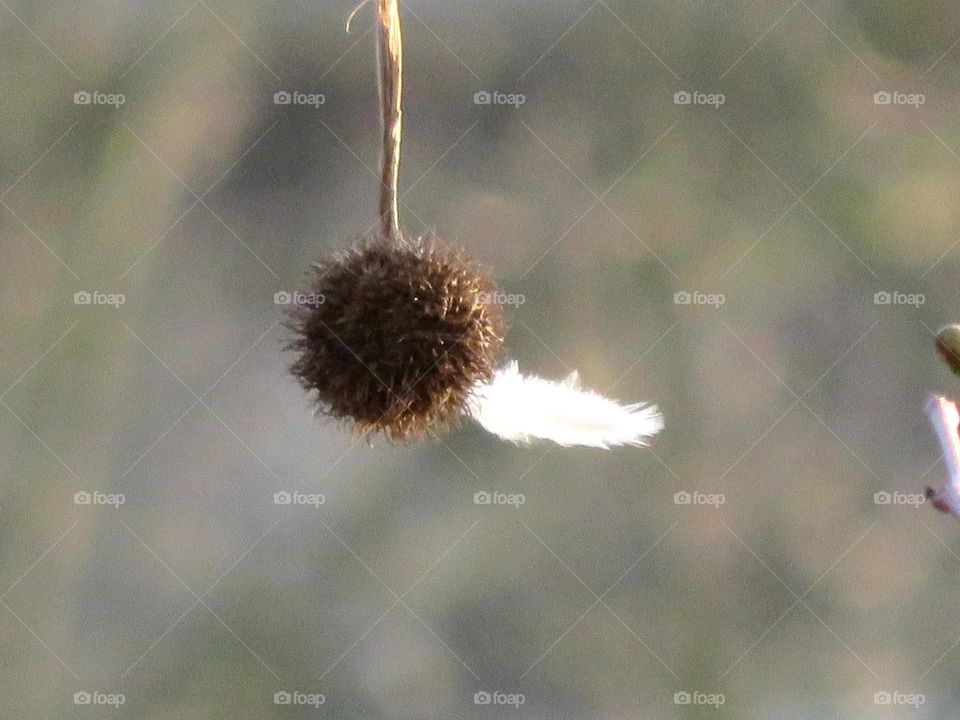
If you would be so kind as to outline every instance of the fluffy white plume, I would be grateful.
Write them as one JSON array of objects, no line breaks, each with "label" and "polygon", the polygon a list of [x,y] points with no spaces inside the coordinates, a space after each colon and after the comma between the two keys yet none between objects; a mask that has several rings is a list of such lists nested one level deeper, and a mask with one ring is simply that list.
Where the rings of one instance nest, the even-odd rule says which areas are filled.
[{"label": "fluffy white plume", "polygon": [[937,509],[960,518],[960,432],[960,414],[954,402],[942,396],[932,395],[928,398],[926,409],[927,414],[940,442],[944,460],[948,471],[948,478],[945,487],[936,492],[928,488],[927,495]]},{"label": "fluffy white plume", "polygon": [[606,449],[619,445],[642,446],[663,427],[663,419],[655,406],[640,404],[622,405],[590,390],[581,389],[577,372],[558,382],[520,374],[516,361],[511,361],[496,373],[492,381],[477,387],[470,404],[471,417],[490,432],[515,443],[528,443],[535,439],[547,439],[564,446],[579,445]]}]

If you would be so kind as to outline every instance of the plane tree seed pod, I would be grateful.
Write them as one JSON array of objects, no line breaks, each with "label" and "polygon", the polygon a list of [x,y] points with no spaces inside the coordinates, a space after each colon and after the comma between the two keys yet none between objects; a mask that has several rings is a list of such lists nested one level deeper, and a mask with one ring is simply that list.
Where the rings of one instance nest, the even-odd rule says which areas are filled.
[{"label": "plane tree seed pod", "polygon": [[475,385],[491,381],[500,355],[504,326],[502,307],[488,302],[496,287],[476,263],[434,241],[410,241],[378,238],[362,242],[346,253],[315,265],[312,292],[303,296],[317,301],[297,306],[292,312],[290,324],[296,335],[290,347],[300,353],[291,370],[306,390],[313,392],[320,409],[334,418],[349,421],[364,435],[381,433],[394,440],[417,439],[431,430],[444,431],[457,422]]},{"label": "plane tree seed pod", "polygon": [[402,109],[402,43],[398,0],[377,0],[379,77],[382,142],[378,230],[348,251],[313,265],[311,292],[300,294],[287,323],[294,337],[287,347],[299,353],[290,371],[313,396],[322,413],[352,425],[364,436],[382,435],[399,442],[443,432],[467,416],[491,433],[520,445],[544,438],[558,444],[608,448],[619,445],[643,446],[664,426],[657,407],[638,403],[623,405],[581,386],[577,372],[558,382],[520,373],[516,361],[501,361],[505,322],[502,305],[495,300],[500,294],[490,277],[461,251],[451,250],[435,239],[408,240],[398,227],[398,188]]}]

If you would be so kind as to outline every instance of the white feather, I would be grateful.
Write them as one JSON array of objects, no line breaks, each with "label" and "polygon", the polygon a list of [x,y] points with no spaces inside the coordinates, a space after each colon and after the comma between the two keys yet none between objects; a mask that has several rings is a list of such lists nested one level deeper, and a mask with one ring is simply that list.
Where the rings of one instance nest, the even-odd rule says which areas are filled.
[{"label": "white feather", "polygon": [[515,443],[528,443],[535,439],[549,440],[564,446],[580,445],[606,449],[619,445],[644,446],[649,438],[663,428],[663,419],[655,406],[642,404],[622,405],[597,393],[580,388],[578,374],[574,372],[560,382],[519,374],[517,362],[511,361],[496,373],[491,382],[477,386],[470,401],[470,416],[490,432]]}]

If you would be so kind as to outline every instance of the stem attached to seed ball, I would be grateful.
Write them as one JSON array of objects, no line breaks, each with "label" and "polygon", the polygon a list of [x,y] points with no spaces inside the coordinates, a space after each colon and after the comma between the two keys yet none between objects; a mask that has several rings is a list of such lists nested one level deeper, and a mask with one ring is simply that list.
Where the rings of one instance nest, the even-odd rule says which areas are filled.
[{"label": "stem attached to seed ball", "polygon": [[382,116],[383,149],[380,197],[379,207],[382,237],[388,239],[398,239],[400,235],[398,216],[398,187],[402,122],[402,35],[397,0],[378,0],[378,20],[379,38],[378,45],[380,104]]},{"label": "stem attached to seed ball", "polygon": [[493,279],[464,253],[432,239],[404,239],[398,224],[398,192],[402,107],[402,45],[398,0],[378,0],[378,66],[383,147],[378,230],[346,252],[315,264],[308,302],[293,307],[287,323],[296,335],[287,348],[299,352],[291,370],[325,415],[347,422],[362,435],[405,441],[441,433],[468,416],[493,434],[519,444],[543,438],[561,444],[607,448],[619,445],[643,446],[664,426],[657,407],[638,403],[623,405],[582,387],[575,372],[559,383],[519,373],[516,362],[501,363],[505,317]]},{"label": "stem attached to seed ball", "polygon": [[309,297],[317,301],[294,307],[287,323],[296,335],[288,347],[300,353],[291,370],[326,415],[346,421],[364,436],[383,435],[393,440],[409,440],[444,431],[465,415],[469,397],[477,386],[491,381],[500,358],[504,327],[502,307],[488,301],[497,291],[487,272],[461,252],[432,239],[408,239],[403,236],[398,222],[398,183],[401,139],[402,93],[402,36],[397,0],[378,0],[378,67],[383,146],[378,230],[348,251],[315,264]]}]

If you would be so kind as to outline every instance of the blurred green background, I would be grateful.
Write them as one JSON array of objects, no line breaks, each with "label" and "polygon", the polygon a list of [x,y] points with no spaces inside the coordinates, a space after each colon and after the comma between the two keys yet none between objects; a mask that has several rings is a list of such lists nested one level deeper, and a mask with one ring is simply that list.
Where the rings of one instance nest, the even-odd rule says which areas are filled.
[{"label": "blurred green background", "polygon": [[[645,718],[944,718],[960,710],[960,525],[917,501],[924,484],[941,485],[945,471],[922,409],[927,392],[960,392],[932,351],[932,330],[959,317],[960,210],[960,9],[955,3],[884,0],[482,2],[413,0],[403,4],[406,74],[401,218],[411,235],[433,230],[479,257],[524,304],[508,308],[510,353],[526,371],[558,378],[578,368],[586,385],[628,401],[656,401],[668,425],[649,450],[600,451],[505,445],[470,424],[437,441],[399,448],[358,443],[342,428],[311,415],[311,404],[288,375],[278,294],[300,288],[311,261],[346,246],[376,222],[378,127],[372,3],[344,30],[352,2],[212,0],[32,2],[0,1],[0,244],[0,716],[11,718]],[[474,504],[479,491],[524,494],[520,508]],[[276,503],[280,492],[324,494],[323,506]],[[276,92],[323,94],[323,104],[275,104]]]}]

